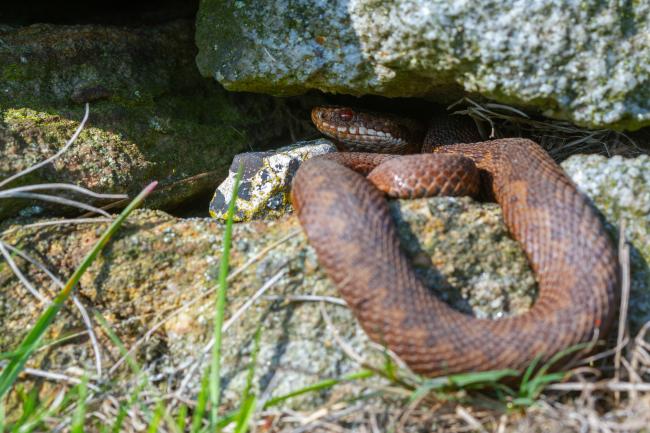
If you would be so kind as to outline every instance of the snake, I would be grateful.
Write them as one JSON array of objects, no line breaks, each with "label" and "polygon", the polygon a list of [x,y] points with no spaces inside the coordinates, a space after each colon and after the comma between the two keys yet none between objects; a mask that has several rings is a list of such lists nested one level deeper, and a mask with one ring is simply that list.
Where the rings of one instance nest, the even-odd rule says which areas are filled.
[{"label": "snake", "polygon": [[[547,152],[532,140],[521,138],[502,138],[483,141],[474,121],[466,116],[438,115],[426,123],[396,115],[370,112],[348,107],[326,106],[313,108],[311,118],[318,130],[335,141],[339,151],[312,158],[302,163],[293,178],[291,196],[294,210],[320,265],[336,287],[370,339],[392,350],[413,372],[429,377],[504,369],[523,371],[536,362],[549,362],[557,354],[604,338],[614,319],[620,287],[620,273],[615,246],[596,209]],[[534,273],[538,288],[537,300],[527,312],[493,320],[462,313],[440,299],[419,280],[398,239],[396,226],[390,215],[386,197],[418,198],[437,194],[478,196],[496,201],[502,209],[504,222],[511,236],[520,244]]]}]

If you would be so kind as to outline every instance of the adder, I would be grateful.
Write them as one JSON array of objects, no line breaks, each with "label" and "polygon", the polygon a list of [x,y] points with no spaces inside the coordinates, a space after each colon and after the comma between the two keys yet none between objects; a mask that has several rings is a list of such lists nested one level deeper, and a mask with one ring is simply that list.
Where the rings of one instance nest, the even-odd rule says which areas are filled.
[{"label": "adder", "polygon": [[[426,128],[412,119],[359,111],[344,107],[315,107],[312,112],[312,120],[321,132],[335,140],[339,149],[349,152],[328,154],[304,162],[293,180],[292,201],[300,222],[323,267],[371,339],[390,348],[414,371],[429,376],[508,368],[523,370],[535,359],[546,361],[559,351],[603,336],[613,321],[619,284],[619,270],[614,245],[592,205],[562,170],[539,145],[528,139],[513,138],[482,141],[473,122],[452,116],[438,116]],[[419,197],[437,194],[477,196],[481,192],[495,200],[501,206],[506,226],[524,250],[538,282],[539,294],[534,306],[523,314],[496,320],[481,319],[458,312],[430,292],[418,279],[400,245],[385,197]],[[420,151],[417,155],[393,155]]]}]

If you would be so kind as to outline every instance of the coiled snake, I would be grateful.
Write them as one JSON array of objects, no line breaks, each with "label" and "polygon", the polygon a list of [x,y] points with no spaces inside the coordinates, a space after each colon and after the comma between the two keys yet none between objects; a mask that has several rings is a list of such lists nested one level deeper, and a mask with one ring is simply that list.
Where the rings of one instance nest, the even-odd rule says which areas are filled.
[{"label": "coiled snake", "polygon": [[[473,122],[451,117],[435,117],[427,131],[412,120],[336,107],[317,107],[312,112],[312,119],[318,128],[347,150],[403,153],[417,151],[421,146],[426,154],[402,156],[368,153],[335,153],[311,159],[302,164],[293,181],[292,200],[300,222],[326,273],[331,278],[370,338],[390,348],[414,371],[429,376],[507,368],[523,370],[535,359],[547,360],[560,350],[604,335],[614,316],[619,280],[618,262],[612,242],[589,201],[539,145],[530,140],[517,138],[481,141]],[[419,280],[400,246],[384,195],[416,197],[438,193],[456,195],[477,193],[480,188],[502,207],[505,222],[510,232],[523,248],[538,281],[539,294],[534,306],[527,313],[497,320],[478,319],[454,310],[427,290]]]}]

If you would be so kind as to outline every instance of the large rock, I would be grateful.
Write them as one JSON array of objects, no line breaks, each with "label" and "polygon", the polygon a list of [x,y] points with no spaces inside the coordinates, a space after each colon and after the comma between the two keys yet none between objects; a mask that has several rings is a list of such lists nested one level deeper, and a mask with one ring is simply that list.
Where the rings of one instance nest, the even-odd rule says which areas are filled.
[{"label": "large rock", "polygon": [[[327,378],[336,377],[361,368],[340,349],[333,331],[376,366],[383,363],[383,353],[372,346],[348,309],[336,303],[291,301],[295,296],[338,297],[336,290],[318,266],[313,249],[307,243],[294,216],[277,221],[235,224],[230,266],[238,275],[232,281],[228,296],[228,319],[267,283],[271,287],[226,331],[223,378],[227,405],[237,400],[245,383],[247,365],[257,327],[263,325],[255,386],[268,396],[277,396]],[[214,308],[213,295],[221,252],[223,226],[212,219],[177,219],[161,212],[137,211],[83,278],[76,292],[88,305],[101,313],[128,348],[159,320],[167,319],[136,353],[146,369],[159,372],[167,390],[175,389],[188,377],[186,392],[195,393],[207,359],[198,356],[211,337]],[[533,302],[535,282],[519,247],[507,236],[497,205],[476,203],[469,199],[438,198],[393,203],[392,209],[406,247],[428,285],[457,308],[488,318],[524,311]],[[44,261],[61,275],[69,275],[84,253],[98,239],[104,225],[82,225],[19,230],[4,239]],[[0,263],[0,351],[11,351],[40,310],[37,302],[24,290],[5,263]],[[93,354],[88,344],[77,341],[37,354],[31,365],[47,364],[52,372],[79,366],[92,372]],[[47,337],[83,329],[75,309],[64,310]],[[22,265],[29,278],[47,294],[57,290],[44,274]],[[306,397],[288,403],[290,407],[316,407],[328,394],[309,393]],[[106,368],[119,359],[119,350],[103,337],[102,347]],[[327,328],[321,308],[331,317],[335,329]],[[201,367],[190,375],[188,369],[197,361]],[[120,374],[130,374],[126,365]]]},{"label": "large rock", "polygon": [[[280,134],[287,122],[280,102],[267,96],[230,95],[212,81],[202,78],[195,68],[194,28],[190,21],[178,21],[165,25],[135,28],[90,25],[80,26],[38,25],[0,28],[0,180],[56,153],[72,135],[83,115],[84,102],[90,102],[90,120],[72,148],[53,164],[36,171],[9,186],[47,182],[69,182],[101,192],[134,194],[153,179],[161,181],[161,188],[148,205],[171,208],[184,200],[202,193],[209,193],[225,176],[234,155]],[[30,204],[24,200],[16,201],[1,200],[0,219]]]},{"label": "large rock", "polygon": [[311,89],[356,95],[411,96],[432,97],[447,103],[465,92],[476,93],[500,102],[536,109],[548,116],[568,120],[583,126],[634,129],[650,124],[650,5],[648,0],[622,3],[573,0],[462,1],[400,0],[350,0],[322,1],[308,0],[260,2],[252,0],[203,0],[197,20],[198,65],[203,75],[213,77],[228,89],[264,92],[278,95],[299,94]]},{"label": "large rock", "polygon": [[[345,355],[323,314],[330,318],[340,337],[370,362],[382,366],[384,354],[369,342],[347,309],[329,298],[338,296],[330,281],[323,274],[294,217],[274,221],[235,224],[231,264],[234,273],[229,294],[228,318],[252,299],[252,303],[225,333],[224,381],[227,405],[235,403],[244,385],[256,328],[263,325],[255,384],[261,394],[270,398],[326,378],[339,377],[360,367]],[[165,392],[175,390],[186,379],[186,392],[195,393],[206,361],[197,355],[210,339],[213,313],[213,290],[221,252],[222,225],[210,219],[177,219],[161,212],[137,211],[83,278],[76,292],[85,303],[101,313],[129,348],[159,320],[164,322],[139,345],[138,358]],[[526,311],[534,297],[534,278],[519,247],[508,237],[497,205],[445,197],[393,202],[391,206],[405,248],[426,284],[459,310],[490,318]],[[564,166],[585,191],[590,194],[613,225],[624,218],[632,248],[632,320],[636,325],[650,320],[649,244],[650,157],[630,159],[574,156]],[[63,276],[69,275],[85,252],[99,237],[104,226],[83,224],[35,229],[19,229],[4,236],[5,241],[24,249]],[[11,351],[41,309],[4,263],[0,265],[0,352]],[[31,365],[48,365],[48,370],[75,373],[77,365],[91,372],[92,354],[88,342],[75,340],[62,343],[53,351],[38,351]],[[334,394],[313,392],[285,404],[290,408],[314,408],[327,399],[357,394],[364,383],[355,382],[338,389]],[[61,313],[48,337],[84,330],[73,307]],[[21,267],[36,286],[51,294],[56,290],[47,277],[22,263]],[[119,359],[119,351],[103,336],[102,349],[106,368]],[[323,303],[305,301],[305,297],[319,296]],[[254,294],[264,286],[267,290],[256,300]],[[125,366],[115,374],[130,374]],[[190,374],[192,365],[201,365]]]}]

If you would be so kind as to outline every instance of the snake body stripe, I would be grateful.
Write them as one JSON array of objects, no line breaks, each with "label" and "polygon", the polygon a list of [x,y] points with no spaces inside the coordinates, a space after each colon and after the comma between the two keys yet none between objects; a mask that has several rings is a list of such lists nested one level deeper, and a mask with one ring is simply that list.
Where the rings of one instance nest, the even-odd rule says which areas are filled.
[{"label": "snake body stripe", "polygon": [[[501,206],[507,228],[524,249],[539,284],[539,296],[533,307],[525,314],[496,320],[479,319],[454,310],[423,286],[400,247],[395,226],[390,217],[385,197],[365,176],[354,171],[358,161],[362,172],[367,173],[393,156],[355,154],[311,159],[303,163],[293,180],[292,200],[300,222],[326,273],[331,278],[370,338],[390,348],[416,372],[429,376],[507,368],[523,370],[536,358],[546,361],[565,348],[603,336],[613,320],[619,283],[619,271],[614,246],[588,199],[580,193],[559,166],[534,142],[524,139],[502,139],[484,142],[449,145],[458,136],[462,138],[470,134],[465,129],[456,133],[454,123],[444,119],[437,122],[437,130],[430,129],[424,144],[436,153],[461,155],[472,160],[481,172],[482,186]],[[359,131],[359,123],[334,124],[340,130]],[[407,142],[402,148],[412,148],[418,143]],[[436,146],[436,136],[442,136],[442,146]],[[349,110],[343,120],[350,121]]]}]

